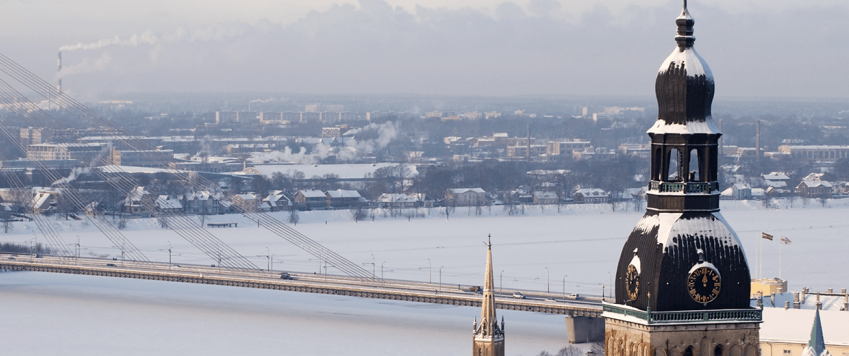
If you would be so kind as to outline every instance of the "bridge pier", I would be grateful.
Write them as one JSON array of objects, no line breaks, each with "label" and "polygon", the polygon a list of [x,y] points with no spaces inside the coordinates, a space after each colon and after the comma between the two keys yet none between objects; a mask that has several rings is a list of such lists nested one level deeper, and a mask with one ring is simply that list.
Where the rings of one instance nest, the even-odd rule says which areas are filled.
[{"label": "bridge pier", "polygon": [[565,318],[568,337],[568,342],[571,344],[577,343],[600,342],[604,342],[605,329],[604,318],[578,316],[568,316]]}]

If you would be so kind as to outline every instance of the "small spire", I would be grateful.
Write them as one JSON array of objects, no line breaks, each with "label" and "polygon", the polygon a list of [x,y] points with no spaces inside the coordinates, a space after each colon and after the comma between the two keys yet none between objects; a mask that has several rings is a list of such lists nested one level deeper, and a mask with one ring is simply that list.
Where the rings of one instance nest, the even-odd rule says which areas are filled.
[{"label": "small spire", "polygon": [[822,355],[825,350],[825,345],[820,317],[819,309],[817,309],[816,312],[811,333],[811,337],[808,346],[813,350],[815,355]]}]

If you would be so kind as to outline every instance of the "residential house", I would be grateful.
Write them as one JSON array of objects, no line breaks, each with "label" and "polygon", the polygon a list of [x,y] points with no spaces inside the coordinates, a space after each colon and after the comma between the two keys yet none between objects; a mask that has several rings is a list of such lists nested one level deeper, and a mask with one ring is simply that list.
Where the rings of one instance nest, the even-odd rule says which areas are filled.
[{"label": "residential house", "polygon": [[32,208],[33,213],[37,214],[55,210],[58,203],[59,196],[59,192],[53,191],[38,191],[33,198],[30,205]]},{"label": "residential house", "polygon": [[486,192],[480,188],[453,188],[446,191],[445,199],[447,200],[447,203],[456,206],[472,206],[487,205],[488,203]]},{"label": "residential house", "polygon": [[609,193],[601,189],[595,188],[583,188],[576,191],[574,195],[574,199],[576,203],[610,203],[610,198]]},{"label": "residential house", "polygon": [[381,208],[417,208],[422,207],[429,208],[433,208],[433,200],[427,199],[425,194],[419,193],[401,194],[403,193],[384,193],[375,201],[376,205]]},{"label": "residential house", "polygon": [[762,178],[764,179],[764,187],[773,187],[777,189],[785,189],[788,187],[788,183],[790,179],[785,173],[781,172],[772,172],[768,174],[762,174]]},{"label": "residential house", "polygon": [[167,195],[160,195],[155,202],[155,207],[158,212],[170,214],[175,213],[179,213],[183,211],[183,207],[180,201],[182,199],[175,199],[171,198]]},{"label": "residential house", "polygon": [[827,199],[832,197],[832,185],[830,182],[822,180],[823,173],[812,173],[802,179],[799,185],[797,185],[796,190],[797,195],[804,198],[820,198]]},{"label": "residential house", "polygon": [[138,186],[129,192],[126,198],[121,201],[121,206],[122,212],[132,215],[139,215],[148,216],[152,214],[151,210],[154,206],[154,199],[151,193],[147,191],[144,187]]},{"label": "residential house", "polygon": [[752,199],[752,188],[746,184],[742,183],[735,183],[731,188],[731,199],[740,200],[747,200]]},{"label": "residential house", "polygon": [[256,212],[260,211],[260,204],[261,200],[256,194],[252,193],[246,193],[244,194],[238,194],[234,195],[231,199],[233,205],[238,211],[243,212]]},{"label": "residential house", "polygon": [[337,189],[339,190],[328,191],[325,193],[326,199],[326,203],[328,207],[339,208],[345,208],[356,207],[361,204],[361,197],[359,193],[355,190],[347,190]]},{"label": "residential house", "polygon": [[262,200],[261,209],[267,211],[272,211],[289,210],[293,209],[294,205],[293,201],[282,192],[284,191],[277,190],[269,192],[269,195]]},{"label": "residential house", "polygon": [[294,197],[295,203],[298,208],[302,210],[307,209],[309,210],[326,208],[327,204],[327,197],[323,191],[317,190],[303,190],[296,193]]},{"label": "residential house", "polygon": [[535,191],[533,194],[534,203],[539,204],[557,204],[559,201],[559,197],[555,192],[547,191]]},{"label": "residential house", "polygon": [[208,191],[201,191],[199,192],[194,192],[185,196],[183,205],[187,213],[206,215],[215,214],[221,214],[226,211],[222,205],[223,195],[220,193],[212,193]]}]

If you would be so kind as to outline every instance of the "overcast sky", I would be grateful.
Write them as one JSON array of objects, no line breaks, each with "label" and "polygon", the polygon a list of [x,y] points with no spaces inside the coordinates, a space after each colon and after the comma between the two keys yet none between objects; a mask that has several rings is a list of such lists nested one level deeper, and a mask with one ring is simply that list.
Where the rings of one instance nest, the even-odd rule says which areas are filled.
[{"label": "overcast sky", "polygon": [[[264,91],[310,93],[401,93],[483,95],[653,95],[654,78],[662,60],[674,49],[675,18],[680,11],[681,1],[637,0],[413,0],[307,1],[251,0],[229,1],[169,0],[123,1],[107,0],[5,0],[0,3],[0,51],[51,82],[56,81],[56,52],[63,46],[65,90],[85,98],[104,93],[167,91]],[[712,68],[717,82],[717,96],[725,98],[771,97],[849,98],[849,1],[745,0],[689,1],[695,24],[696,48]]]}]

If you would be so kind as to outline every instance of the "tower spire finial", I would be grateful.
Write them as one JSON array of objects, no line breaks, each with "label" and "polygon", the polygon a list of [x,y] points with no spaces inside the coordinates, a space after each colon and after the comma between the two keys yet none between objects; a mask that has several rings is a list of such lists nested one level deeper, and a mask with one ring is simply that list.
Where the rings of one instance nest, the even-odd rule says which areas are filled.
[{"label": "tower spire finial", "polygon": [[677,35],[675,39],[678,44],[679,49],[682,51],[687,48],[692,47],[695,40],[693,27],[694,25],[694,20],[690,15],[687,6],[687,0],[683,0],[683,7],[681,15],[676,19],[677,31]]}]

